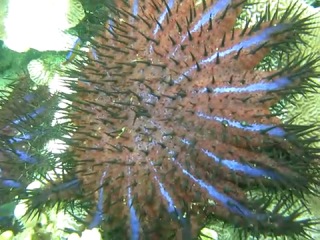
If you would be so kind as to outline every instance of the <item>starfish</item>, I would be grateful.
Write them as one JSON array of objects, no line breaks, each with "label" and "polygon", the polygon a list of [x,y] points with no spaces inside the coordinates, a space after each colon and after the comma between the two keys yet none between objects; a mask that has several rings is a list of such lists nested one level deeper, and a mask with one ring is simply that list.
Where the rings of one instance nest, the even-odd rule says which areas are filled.
[{"label": "starfish", "polygon": [[7,90],[1,92],[1,98],[0,111],[1,115],[0,126],[0,181],[1,203],[6,202],[10,197],[14,199],[16,194],[21,190],[25,191],[25,187],[33,181],[31,174],[41,167],[37,163],[39,164],[39,149],[43,148],[49,137],[47,135],[49,129],[47,123],[53,120],[53,113],[50,109],[56,104],[56,97],[51,97],[47,88],[43,86],[33,90],[32,80],[26,76],[22,76],[17,80],[7,86]]},{"label": "starfish", "polygon": [[[222,219],[258,232],[269,231],[282,232],[286,229],[301,231],[301,222],[296,220],[295,214],[284,216],[279,211],[280,202],[273,210],[267,210],[267,203],[273,196],[264,196],[264,203],[259,205],[247,196],[244,189],[254,189],[261,185],[282,189],[295,188],[298,192],[305,191],[309,180],[302,174],[310,164],[310,157],[297,139],[299,131],[292,126],[282,124],[277,116],[270,113],[270,107],[276,104],[282,96],[299,88],[307,88],[311,83],[313,60],[307,58],[307,64],[300,67],[300,61],[291,62],[284,68],[267,71],[254,69],[275,45],[285,51],[282,44],[294,44],[298,39],[296,30],[307,31],[309,18],[294,20],[301,13],[291,6],[281,19],[266,13],[256,25],[235,30],[234,25],[245,1],[217,1],[196,3],[192,1],[129,1],[110,6],[110,10],[113,15],[92,42],[93,49],[85,67],[80,72],[76,95],[69,98],[75,103],[75,111],[71,117],[79,128],[75,135],[74,154],[83,161],[76,168],[85,189],[97,189],[88,199],[96,201],[96,210],[92,212],[91,227],[103,224],[112,232],[111,236],[123,235],[166,238],[173,237],[185,239],[189,236],[196,237],[210,211]],[[304,157],[303,166],[299,161]]]},{"label": "starfish", "polygon": [[[319,184],[317,176],[319,169],[316,156],[317,149],[309,146],[316,139],[300,137],[313,132],[316,126],[298,126],[280,121],[281,112],[272,108],[282,99],[296,93],[304,93],[319,86],[311,80],[320,74],[315,70],[319,58],[312,56],[289,60],[285,56],[296,50],[301,42],[301,35],[310,33],[312,26],[312,17],[301,17],[302,11],[293,3],[283,15],[271,14],[268,7],[258,22],[251,24],[249,19],[243,28],[236,29],[236,21],[247,1],[237,0],[190,1],[158,0],[144,1],[130,0],[107,4],[109,19],[101,26],[89,26],[94,33],[88,55],[73,63],[75,67],[65,72],[69,77],[77,80],[64,80],[72,93],[58,94],[67,106],[63,111],[67,122],[59,126],[59,131],[70,132],[68,138],[62,137],[68,147],[67,151],[52,160],[64,168],[67,173],[57,174],[58,180],[52,181],[43,189],[29,191],[27,198],[33,211],[53,203],[81,201],[88,213],[85,221],[89,228],[101,227],[105,239],[196,239],[207,222],[214,217],[241,229],[239,237],[269,235],[273,237],[282,236],[300,236],[311,238],[306,231],[316,223],[312,219],[300,217],[306,209],[303,195],[308,194],[317,194],[313,186]],[[282,58],[278,67],[260,68],[271,53]]]}]

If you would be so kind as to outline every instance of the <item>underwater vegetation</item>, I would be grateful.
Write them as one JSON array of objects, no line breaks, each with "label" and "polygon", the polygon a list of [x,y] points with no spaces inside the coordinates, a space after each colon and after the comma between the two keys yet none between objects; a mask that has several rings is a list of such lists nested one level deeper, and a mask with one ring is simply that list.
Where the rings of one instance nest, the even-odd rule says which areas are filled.
[{"label": "underwater vegetation", "polygon": [[[236,24],[242,12],[249,4],[244,0],[155,0],[145,1],[131,0],[106,3],[107,22],[87,23],[92,36],[89,40],[88,51],[79,51],[67,70],[63,70],[63,91],[50,93],[47,86],[36,87],[27,75],[10,85],[7,90],[1,92],[0,107],[0,183],[1,205],[18,199],[28,204],[27,216],[34,217],[54,206],[69,213],[88,228],[101,228],[103,239],[197,239],[202,228],[213,219],[218,219],[235,228],[238,239],[269,237],[274,238],[312,239],[310,233],[318,221],[303,215],[308,211],[307,195],[319,196],[319,150],[313,143],[320,141],[315,134],[319,125],[297,125],[280,120],[284,110],[278,103],[282,100],[290,100],[292,96],[317,91],[319,85],[314,79],[319,77],[319,54],[299,55],[306,43],[302,38],[313,32],[313,16],[301,17],[304,10],[293,2],[283,14],[271,12],[268,4],[256,23],[244,18],[244,24]],[[26,187],[37,178],[43,185],[32,189]],[[52,150],[48,146],[50,142],[59,142],[61,151]],[[276,59],[277,65],[270,64],[270,58]]]}]

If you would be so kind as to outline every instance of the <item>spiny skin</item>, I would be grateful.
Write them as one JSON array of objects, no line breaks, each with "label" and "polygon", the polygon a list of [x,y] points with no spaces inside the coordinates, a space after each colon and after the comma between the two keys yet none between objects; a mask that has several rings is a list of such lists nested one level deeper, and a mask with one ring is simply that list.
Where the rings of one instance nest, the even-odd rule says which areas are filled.
[{"label": "spiny skin", "polygon": [[[242,230],[240,237],[269,235],[273,237],[284,236],[311,238],[306,232],[315,222],[310,219],[299,218],[305,208],[304,194],[317,194],[312,187],[318,184],[319,165],[314,154],[319,150],[308,147],[315,139],[299,140],[300,136],[313,130],[315,126],[297,126],[282,123],[277,116],[282,113],[272,114],[269,109],[281,99],[297,92],[303,92],[318,86],[309,79],[320,75],[315,70],[317,59],[312,57],[282,64],[278,69],[263,71],[255,68],[272,49],[288,55],[300,40],[300,35],[310,31],[309,18],[299,19],[301,11],[294,4],[283,17],[263,15],[258,23],[244,29],[234,29],[235,22],[246,2],[242,0],[201,1],[197,3],[190,0],[161,0],[141,1],[136,0],[128,2],[120,1],[107,7],[112,16],[105,25],[94,28],[95,36],[91,41],[92,47],[88,57],[81,62],[74,62],[79,70],[71,70],[67,73],[78,81],[66,81],[73,93],[59,96],[64,100],[70,100],[69,106],[63,110],[72,123],[59,125],[59,131],[70,133],[71,139],[61,137],[70,147],[64,154],[50,157],[65,169],[66,173],[59,175],[57,183],[53,181],[45,188],[27,192],[27,196],[19,196],[29,199],[31,211],[42,211],[43,207],[62,202],[69,202],[72,208],[76,201],[87,205],[88,216],[85,220],[89,227],[102,227],[104,239],[193,239],[198,237],[201,229],[212,216]],[[251,197],[257,192],[262,192],[258,197]]]},{"label": "spiny skin", "polygon": [[53,136],[48,124],[50,124],[53,118],[53,113],[47,110],[57,103],[50,95],[48,91],[45,87],[40,87],[34,91],[32,88],[32,82],[26,75],[7,87],[7,91],[12,88],[12,93],[1,96],[0,103],[0,113],[1,115],[0,124],[0,192],[1,196],[0,203],[7,202],[8,199],[15,200],[14,196],[25,193],[25,187],[35,179],[35,173],[42,174],[52,168],[49,161],[48,157],[38,150],[43,149],[45,143]]},{"label": "spiny skin", "polygon": [[[113,15],[92,42],[93,47],[88,60],[80,68],[78,85],[69,85],[77,93],[65,97],[73,102],[74,111],[68,114],[78,128],[73,137],[71,151],[77,164],[76,174],[81,183],[86,200],[96,202],[88,222],[90,227],[102,226],[108,238],[157,239],[191,239],[196,238],[211,212],[218,218],[238,226],[255,235],[268,234],[273,236],[284,235],[302,235],[306,237],[305,230],[312,223],[308,220],[297,220],[301,212],[282,208],[294,203],[293,198],[310,192],[317,179],[307,171],[315,163],[313,152],[308,150],[308,142],[299,141],[298,136],[309,129],[282,124],[277,116],[270,113],[270,107],[277,103],[280,98],[299,89],[304,90],[313,84],[309,78],[316,75],[313,70],[314,59],[308,58],[302,67],[299,61],[289,63],[284,68],[266,72],[254,69],[269,52],[272,47],[285,52],[285,45],[293,46],[299,39],[299,35],[308,32],[308,19],[296,20],[300,13],[292,6],[283,18],[265,15],[255,26],[242,29],[233,28],[245,1],[203,1],[198,4],[193,1],[155,1],[120,1],[108,8]],[[264,191],[263,199],[250,199],[246,193],[262,187]],[[280,197],[284,199],[272,207],[271,202]]]}]

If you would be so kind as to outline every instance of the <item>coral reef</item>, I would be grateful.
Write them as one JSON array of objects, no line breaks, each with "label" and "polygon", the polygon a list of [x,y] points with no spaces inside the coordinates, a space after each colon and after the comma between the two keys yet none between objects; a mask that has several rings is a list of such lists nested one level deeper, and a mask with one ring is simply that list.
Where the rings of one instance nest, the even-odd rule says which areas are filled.
[{"label": "coral reef", "polygon": [[65,60],[64,58],[59,55],[55,53],[55,54],[48,52],[43,54],[42,55],[42,56],[29,62],[28,66],[27,67],[29,75],[33,82],[37,85],[49,85],[53,80],[59,72],[61,69],[65,69],[65,67],[61,65]]},{"label": "coral reef", "polygon": [[[319,192],[315,186],[319,184],[319,148],[315,145],[318,123],[296,125],[282,119],[284,109],[276,107],[279,102],[314,91],[320,85],[313,79],[319,77],[319,55],[289,57],[307,47],[304,40],[313,30],[315,18],[305,15],[300,5],[292,3],[283,13],[273,12],[268,4],[264,4],[265,13],[259,13],[254,23],[238,18],[251,5],[242,0],[190,1],[141,1],[105,3],[109,18],[105,24],[87,24],[93,37],[89,39],[89,52],[79,52],[71,67],[64,70],[65,78],[61,82],[67,91],[50,93],[47,86],[38,87],[26,76],[9,87],[13,90],[0,100],[0,132],[1,136],[0,153],[0,190],[5,203],[17,198],[27,206],[27,216],[36,216],[51,208],[62,209],[89,228],[101,227],[103,239],[193,239],[199,236],[202,228],[213,219],[218,219],[235,228],[239,238],[268,236],[272,238],[285,237],[313,239],[309,232],[317,222],[303,213],[308,210],[306,195],[318,196]],[[49,142],[60,142],[60,152],[49,147]],[[43,184],[35,188],[27,188],[35,179]],[[277,58],[277,65],[268,61],[271,56]]]}]

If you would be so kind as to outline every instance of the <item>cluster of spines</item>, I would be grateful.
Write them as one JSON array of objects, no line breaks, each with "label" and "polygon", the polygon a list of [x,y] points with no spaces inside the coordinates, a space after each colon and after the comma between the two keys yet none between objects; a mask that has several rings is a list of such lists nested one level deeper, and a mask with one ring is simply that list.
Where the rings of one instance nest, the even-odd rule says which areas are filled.
[{"label": "cluster of spines", "polygon": [[[181,98],[187,94],[180,91],[175,94],[167,94],[154,92],[144,79],[140,78],[134,79],[120,79],[127,76],[127,72],[121,72],[122,67],[130,66],[129,67],[136,68],[139,63],[147,67],[153,67],[166,69],[169,64],[159,63],[155,63],[147,59],[134,59],[134,61],[118,62],[118,66],[109,67],[107,63],[95,57],[92,50],[92,57],[81,62],[78,62],[78,66],[83,67],[83,64],[88,64],[85,68],[87,72],[81,72],[73,70],[69,70],[68,74],[73,77],[75,76],[79,78],[80,86],[75,83],[70,83],[70,88],[77,92],[75,95],[63,95],[74,104],[70,105],[71,112],[68,116],[77,120],[77,114],[86,114],[91,115],[95,113],[87,109],[93,106],[107,110],[111,119],[99,119],[107,124],[112,124],[116,121],[120,121],[124,119],[123,115],[115,115],[111,108],[118,108],[110,103],[110,106],[104,105],[88,100],[81,100],[81,95],[92,94],[98,96],[100,92],[112,96],[123,96],[127,94],[135,94],[132,92],[121,91],[116,92],[111,89],[98,89],[98,87],[102,87],[107,83],[112,83],[116,84],[120,81],[142,82],[155,98],[166,98],[173,101]],[[295,91],[300,93],[304,91],[308,91],[311,87],[319,87],[311,81],[306,81],[310,78],[318,75],[314,70],[317,59],[311,57],[305,59],[307,64],[300,65],[303,61],[294,61],[286,66],[286,68],[268,75],[266,79],[271,80],[281,75],[286,71],[292,73],[293,71],[292,79],[303,77],[305,81],[303,89],[294,86],[292,89],[286,88],[282,89],[284,96]],[[278,47],[278,51],[288,51],[285,46],[289,42],[291,46],[295,46],[299,42],[299,34],[306,33],[311,29],[308,23],[309,17],[302,20],[296,20],[300,15],[300,10],[295,13],[293,17],[289,17],[295,9],[297,5],[292,5],[284,16],[279,21],[287,22],[289,18],[294,22],[289,30],[289,34],[292,38],[285,38],[279,42],[269,43],[263,44],[251,51],[251,55],[263,49]],[[40,196],[44,196],[44,200],[32,206],[37,211],[41,211],[41,206],[45,205],[49,198],[54,199],[53,203],[67,199],[65,197],[57,198],[49,197],[54,191],[57,195],[71,186],[76,188],[76,192],[80,189],[78,180],[69,180],[67,181],[54,183],[49,185],[46,190],[31,191],[29,197],[35,195],[31,198],[35,199]],[[104,148],[97,148],[80,146],[81,142],[87,139],[98,140],[102,138],[93,134],[96,133],[81,132],[85,127],[79,122],[75,131],[83,137],[66,141],[70,146],[78,150],[87,151],[102,151]],[[114,25],[111,30],[108,26],[105,30],[114,36],[114,40],[120,43],[126,43],[125,39],[131,43],[137,40],[125,34],[119,34],[124,31],[124,26],[128,26],[133,31],[138,31],[134,24],[123,24],[115,18],[110,18]],[[128,49],[107,45],[91,40],[94,49],[98,49],[98,56],[106,60],[113,60],[114,56],[109,56],[102,53],[101,50],[105,49],[122,54],[128,55],[132,49]],[[79,166],[85,162],[90,162],[90,159],[79,159],[72,154],[72,151],[61,155],[67,163],[71,160],[76,162],[71,164],[71,168],[68,172],[83,178],[87,177],[81,173],[82,170],[74,170],[75,165]],[[273,227],[272,223],[268,226],[255,226],[259,229],[251,229],[252,222],[243,223],[243,218],[239,224],[242,228],[247,225],[248,232],[253,233],[259,236],[262,229],[267,232],[274,231],[275,236],[283,234],[291,235],[292,232],[285,233],[283,232],[277,233],[279,226]],[[110,11],[116,16],[127,16],[143,22],[151,29],[152,24],[142,17],[134,15],[124,8],[118,8],[109,6]],[[256,31],[264,26],[265,17],[262,17],[260,22],[249,28],[249,20],[243,29],[239,33],[234,29],[232,30],[231,41],[235,34],[241,34],[239,36],[249,35]],[[312,131],[313,126],[309,127],[302,127],[287,125],[283,125],[284,129],[288,132],[292,128],[290,136],[299,137],[299,134],[305,134],[306,131]],[[263,201],[256,201],[258,204],[252,208],[265,212],[269,210],[270,202],[267,198],[273,199],[273,191],[263,196]],[[131,103],[127,102],[117,102],[118,105],[134,107],[137,118],[144,117],[152,118],[147,112]],[[196,66],[196,71],[201,73],[202,69],[195,54],[186,52],[186,47],[181,44],[181,49]],[[286,213],[281,202],[273,210],[272,216],[271,220],[275,220],[278,213],[281,217]],[[156,10],[161,11],[159,7],[165,4],[168,13],[167,18],[174,14],[168,5],[169,1],[158,2],[152,1]],[[309,167],[314,164],[301,161],[301,169],[296,166],[292,166],[292,170],[304,172]],[[116,138],[125,137],[120,128],[116,131],[106,133],[109,137]],[[151,37],[142,32],[140,32],[147,42],[153,42],[155,45],[160,44],[158,40]],[[228,11],[232,7],[235,9],[245,1],[240,2],[227,8],[221,15],[221,21],[225,18]],[[92,195],[104,186],[102,185],[95,188],[89,189],[85,189],[87,195]],[[285,153],[286,149],[284,151],[271,152],[270,155],[274,154],[273,159],[277,155],[288,154],[287,158],[281,157],[283,160],[291,157],[289,153]],[[305,156],[306,160],[315,159],[310,155],[311,151],[307,150],[306,154],[299,154],[293,157]],[[261,154],[271,150],[273,145],[280,143],[275,141],[269,146],[264,149],[260,149]],[[173,86],[174,82],[170,79],[162,79],[161,81],[169,87]],[[192,22],[194,12],[190,4],[190,13],[185,21]],[[234,59],[237,60],[243,55],[243,49],[239,49],[234,55]],[[110,143],[109,149],[120,153],[121,149],[117,146]],[[184,77],[190,84],[194,83],[197,79],[191,77],[186,74]],[[299,216],[300,212],[294,212],[286,218],[292,218],[292,222]],[[296,235],[302,235],[308,237],[302,228],[294,228],[297,230]],[[177,66],[184,64],[179,59],[169,58]],[[166,28],[154,17],[153,19],[160,30]],[[173,48],[177,44],[178,40],[170,36],[170,40]],[[226,43],[226,35],[223,35],[220,45],[222,49]],[[306,220],[306,222],[296,222],[306,227],[314,222]],[[188,41],[192,42],[193,38],[193,34],[188,28]],[[104,162],[113,164],[121,161],[115,159],[109,159]],[[215,61],[216,66],[221,64],[221,56],[218,55]],[[299,145],[306,150],[308,142],[303,143],[299,140]],[[97,36],[107,41],[108,40],[99,30]],[[172,132],[164,134],[169,137],[175,137],[176,133]],[[202,1],[204,11],[208,6],[207,1]],[[275,13],[270,22],[270,27],[277,17]],[[113,75],[114,79],[108,77],[108,71],[113,71]],[[205,58],[208,53],[207,49],[209,46],[202,51]],[[300,33],[295,36],[291,35],[293,29]],[[86,196],[80,194],[79,197],[87,202]],[[162,53],[154,51],[158,57],[163,57]],[[271,183],[272,187],[278,188],[277,183]],[[208,30],[212,30],[212,23],[210,19],[210,22]],[[135,96],[139,101],[144,100],[136,94]],[[305,180],[309,183],[315,180],[313,178]],[[177,28],[182,30],[181,24],[177,23]],[[289,181],[281,187],[286,187],[286,184],[295,184]],[[300,193],[293,192],[292,194],[301,197]],[[261,181],[259,186],[263,187],[265,183]],[[89,210],[93,216],[96,210]],[[119,146],[124,147],[130,151],[130,146]],[[212,84],[217,80],[212,76]],[[88,90],[87,86],[96,86]],[[235,218],[234,223],[236,226],[238,220]],[[158,143],[163,145],[163,149],[167,146],[163,143]],[[122,2],[128,7],[129,5],[124,1]],[[117,68],[120,72],[114,73]],[[232,84],[233,78],[228,81]],[[285,203],[294,203],[289,200]],[[168,109],[174,110],[170,105]],[[271,96],[272,103],[275,99]],[[290,141],[296,141],[296,139],[290,139]],[[283,161],[287,164],[291,161]],[[300,188],[301,191],[308,190]],[[248,187],[251,183],[248,180]],[[84,187],[91,187],[90,184]],[[98,66],[100,71],[96,71]],[[249,101],[244,98],[243,101]],[[293,163],[297,162],[296,158]],[[90,175],[94,175],[93,171]],[[259,206],[258,202],[262,202]],[[316,149],[311,149],[316,152]],[[210,87],[208,91],[210,94]],[[307,141],[314,141],[312,139]],[[145,152],[146,156],[149,154]],[[302,186],[298,184],[299,188]],[[268,99],[263,100],[268,101]]]},{"label": "cluster of spines", "polygon": [[[123,54],[129,54],[129,49],[122,49],[118,47],[106,46],[93,41],[93,45],[98,49],[107,49],[113,51],[118,51]],[[116,15],[118,14],[123,16],[127,14],[130,17],[143,21],[148,25],[147,21],[143,19],[139,18],[134,15],[129,13],[124,10],[120,10],[116,9]],[[112,80],[105,80],[102,78],[106,76],[106,74],[100,72],[96,72],[95,66],[91,69],[85,68],[90,71],[90,74],[102,77],[101,82],[109,81],[112,82]],[[298,25],[292,26],[290,32],[293,28],[297,27],[302,30],[306,30],[301,28],[302,26],[308,29],[307,25],[304,21],[309,19],[305,19],[298,22],[294,22]],[[118,62],[118,66],[114,67],[120,69],[124,66],[128,65],[133,67],[136,66],[136,62]],[[156,39],[152,39],[151,37],[144,34],[140,32],[147,42],[151,42],[156,45],[160,43]],[[139,63],[145,64],[146,67],[153,66],[159,66],[159,64],[155,64],[145,60],[139,61]],[[196,67],[197,71],[201,71],[201,68],[199,64],[196,60],[196,58],[191,52],[191,59],[196,63]],[[95,60],[91,59],[101,67],[106,67],[106,70],[108,70],[105,63],[99,60]],[[172,100],[174,100],[180,97],[180,95],[174,96],[166,95],[162,94],[161,97],[166,97]],[[105,29],[113,35],[120,38],[124,36],[120,34],[116,36],[115,31],[108,29]],[[241,31],[240,35],[248,34],[246,32],[250,22],[248,22],[245,28]],[[252,28],[256,30],[261,27],[262,20]],[[123,31],[120,25],[115,24],[114,28],[117,31]],[[283,72],[278,72],[271,77],[270,75],[268,80],[272,80],[272,78],[276,77],[278,73],[280,77]],[[267,44],[259,46],[262,48],[273,47],[273,44]],[[85,80],[84,82],[95,84],[97,80]],[[239,50],[234,57],[238,59],[241,54],[241,50]],[[114,57],[108,57],[99,51],[100,56],[110,59]],[[188,30],[188,37],[189,41],[192,41],[192,35]],[[286,13],[292,13],[293,9],[296,6],[292,6]],[[220,59],[218,56],[216,59],[216,64],[220,64]],[[170,59],[177,65],[180,63],[175,59]],[[189,76],[185,76],[190,83],[193,80]],[[174,39],[170,37],[173,46],[176,44]],[[127,75],[125,73],[121,73],[117,75],[118,77]],[[225,43],[224,37],[221,42],[221,48]],[[293,45],[298,42],[294,42],[297,38],[294,37],[290,40],[293,40]],[[158,21],[157,24],[161,30],[163,27]],[[127,39],[130,39],[127,41],[136,40],[128,36]],[[173,83],[168,80],[168,86],[171,86]],[[100,37],[106,40],[110,40],[105,37],[100,35]],[[283,42],[288,44],[288,39],[284,39]],[[134,30],[139,31],[133,26],[129,26]],[[117,39],[114,41],[122,42],[122,39]],[[156,53],[159,57],[163,57],[160,53]],[[166,5],[168,12],[170,12],[170,8]],[[284,15],[286,16],[281,19],[286,20],[288,16]],[[165,68],[168,66],[162,65],[159,67]],[[135,80],[143,82],[143,79],[137,79]],[[181,50],[186,50],[183,45]],[[153,2],[156,8],[157,7],[156,2]],[[276,42],[276,46],[279,46],[279,42]],[[310,65],[312,69],[312,67],[315,60]],[[297,15],[291,19],[293,19],[299,16]],[[117,20],[112,19],[113,23]],[[257,51],[261,49],[259,48],[254,50]],[[118,83],[114,79],[113,82]],[[177,26],[179,30],[179,25],[177,25]],[[205,50],[204,54],[207,52]],[[314,74],[312,71],[310,73]],[[287,88],[283,90],[288,90]],[[99,104],[94,104],[97,106]],[[112,70],[111,67],[109,70]],[[254,32],[254,30],[251,31]],[[306,77],[306,75],[303,76]],[[151,24],[150,27],[151,29]],[[296,89],[298,88],[293,88]],[[175,134],[170,134],[173,135]]]},{"label": "cluster of spines", "polygon": [[[297,36],[290,35],[294,29],[299,29],[293,31],[301,31],[298,33],[304,33],[305,30],[311,30],[307,23],[309,18],[297,21],[296,20],[302,11],[298,10],[293,16],[289,17],[297,6],[293,4],[280,20],[280,23],[286,23],[291,21],[288,18],[295,21],[287,30],[290,34],[287,36],[292,36],[289,39],[285,37],[281,41],[277,41],[273,43],[267,43],[259,46],[250,53],[253,54],[263,48],[272,48],[282,46],[278,51],[284,50],[290,52],[283,46],[289,43],[294,46],[299,42]],[[124,26],[127,25],[134,31],[139,31],[135,26],[127,23],[122,24],[115,22],[118,20],[112,19],[112,22],[115,23],[112,27],[105,29],[114,36],[113,40],[121,44],[124,43],[123,39],[125,39],[129,42],[138,40],[132,37],[119,33],[124,31]],[[314,71],[310,71],[310,76],[304,75],[308,71],[303,72],[298,70],[306,70],[307,66],[310,67],[310,70],[314,70],[314,63],[318,60],[316,59],[309,58],[309,65],[298,66],[301,64],[294,61],[295,66],[299,69],[289,78],[292,79],[296,77],[300,79],[299,73],[306,79],[317,75]],[[147,60],[138,60],[135,62],[117,62],[118,66],[113,67],[120,69],[124,66],[130,66],[134,68],[138,63],[144,64],[148,67],[160,67],[164,69],[168,67],[165,63],[161,65]],[[101,82],[97,84],[96,80],[86,79],[82,82],[99,85],[103,82],[108,82],[108,81],[116,83],[119,82],[115,79],[111,80],[111,79],[104,80],[107,74],[94,71],[96,66],[92,65],[92,70],[90,67],[86,68],[88,75],[97,76],[101,76]],[[95,41],[92,41],[93,46],[99,50],[104,49],[117,52],[121,54],[129,55],[130,49],[121,49],[121,48],[102,44]],[[151,29],[152,24],[148,23],[147,20],[140,16],[139,17],[125,10],[110,8],[114,11],[115,15],[125,16],[126,15],[136,20],[143,21]],[[262,23],[266,20],[262,17],[260,22],[258,22],[247,34],[249,23],[245,24],[245,28],[240,32],[240,36],[249,35],[262,27]],[[158,40],[151,37],[142,32],[138,32],[144,37],[147,42],[153,42],[156,46],[160,44]],[[89,59],[107,71],[113,69],[107,67],[105,62],[95,59]],[[267,80],[272,80],[277,76],[281,76],[285,70],[282,71],[276,72],[267,76]],[[190,53],[192,61],[195,62],[196,67],[196,71],[201,72],[201,67],[194,55]],[[309,130],[308,127],[298,129],[295,126],[295,135],[292,131],[291,135],[297,136],[297,132],[303,133]],[[165,94],[161,94],[161,96],[173,100],[177,99],[182,96],[178,94],[175,96]],[[286,88],[282,89],[286,94],[295,90],[300,91],[296,86],[292,89]],[[98,51],[100,56],[106,59],[113,59],[113,55],[112,57],[105,55],[100,51]],[[239,49],[233,58],[237,60],[241,54],[242,49]],[[158,27],[162,30],[164,28],[159,21],[154,18]],[[187,30],[189,42],[193,40],[190,30]],[[172,14],[167,2],[165,2],[169,17]],[[309,90],[311,81],[305,81],[306,85],[305,90]],[[189,83],[197,79],[193,79],[189,76],[185,75],[185,77]],[[121,76],[125,77],[127,73],[123,73],[114,74],[113,76],[121,77]],[[174,48],[177,41],[170,37],[171,42]],[[174,62],[177,66],[180,64],[178,60],[171,58],[170,60]],[[271,19],[270,26],[274,24],[273,20],[277,19],[276,14]],[[86,104],[98,106],[100,105],[98,103],[88,102]],[[220,58],[219,55],[216,59],[215,64],[220,64]],[[220,47],[223,47],[225,43],[225,36],[221,42]],[[111,40],[98,34],[98,36],[107,41]],[[169,87],[173,85],[173,81],[168,81],[167,83]],[[163,4],[161,3],[153,2],[155,9],[157,9],[157,4]],[[145,79],[130,79],[142,82],[143,83]],[[290,69],[289,66],[285,71],[296,70],[296,68]],[[155,52],[159,57],[163,57],[163,55],[155,51]],[[174,137],[175,133],[167,133],[169,137],[170,135]],[[181,26],[177,22],[177,28],[181,30]],[[181,45],[181,50],[185,51],[185,46]],[[78,90],[86,91],[81,86]],[[153,95],[160,98],[160,96],[152,92]],[[283,36],[284,32],[280,32],[278,35]],[[94,95],[98,92],[90,90]],[[205,56],[207,54],[205,49],[204,54]],[[204,4],[207,2],[203,1],[201,2]],[[159,8],[157,12],[161,12]],[[225,16],[226,11],[222,16]],[[191,12],[191,19],[192,17],[192,10]],[[119,34],[114,33],[117,31]],[[140,114],[139,117],[144,115]],[[85,111],[83,108],[81,111]],[[111,119],[109,123],[112,123]],[[293,168],[297,170],[299,168]],[[265,152],[266,150],[260,152]]]},{"label": "cluster of spines", "polygon": [[[69,130],[72,131],[72,127],[64,126],[58,124],[53,126],[54,115],[59,110],[58,106],[59,96],[50,94],[48,88],[44,86],[40,86],[36,87],[26,72],[19,78],[9,85],[1,92],[0,107],[1,116],[0,123],[0,188],[1,198],[0,204],[11,202],[27,201],[29,208],[26,214],[30,217],[38,216],[42,212],[49,206],[50,207],[58,203],[62,203],[62,198],[65,202],[71,196],[68,192],[72,191],[72,195],[76,195],[78,188],[76,180],[64,179],[65,177],[57,173],[55,177],[59,180],[53,180],[47,176],[47,172],[57,171],[61,171],[65,174],[70,171],[70,162],[66,163],[60,160],[60,155],[54,154],[47,149],[47,145],[51,140],[58,139],[63,139],[63,135],[67,134]],[[35,181],[41,183],[42,187],[29,190],[28,186]],[[62,209],[67,205],[63,204]],[[68,193],[64,193],[66,188]]]}]

